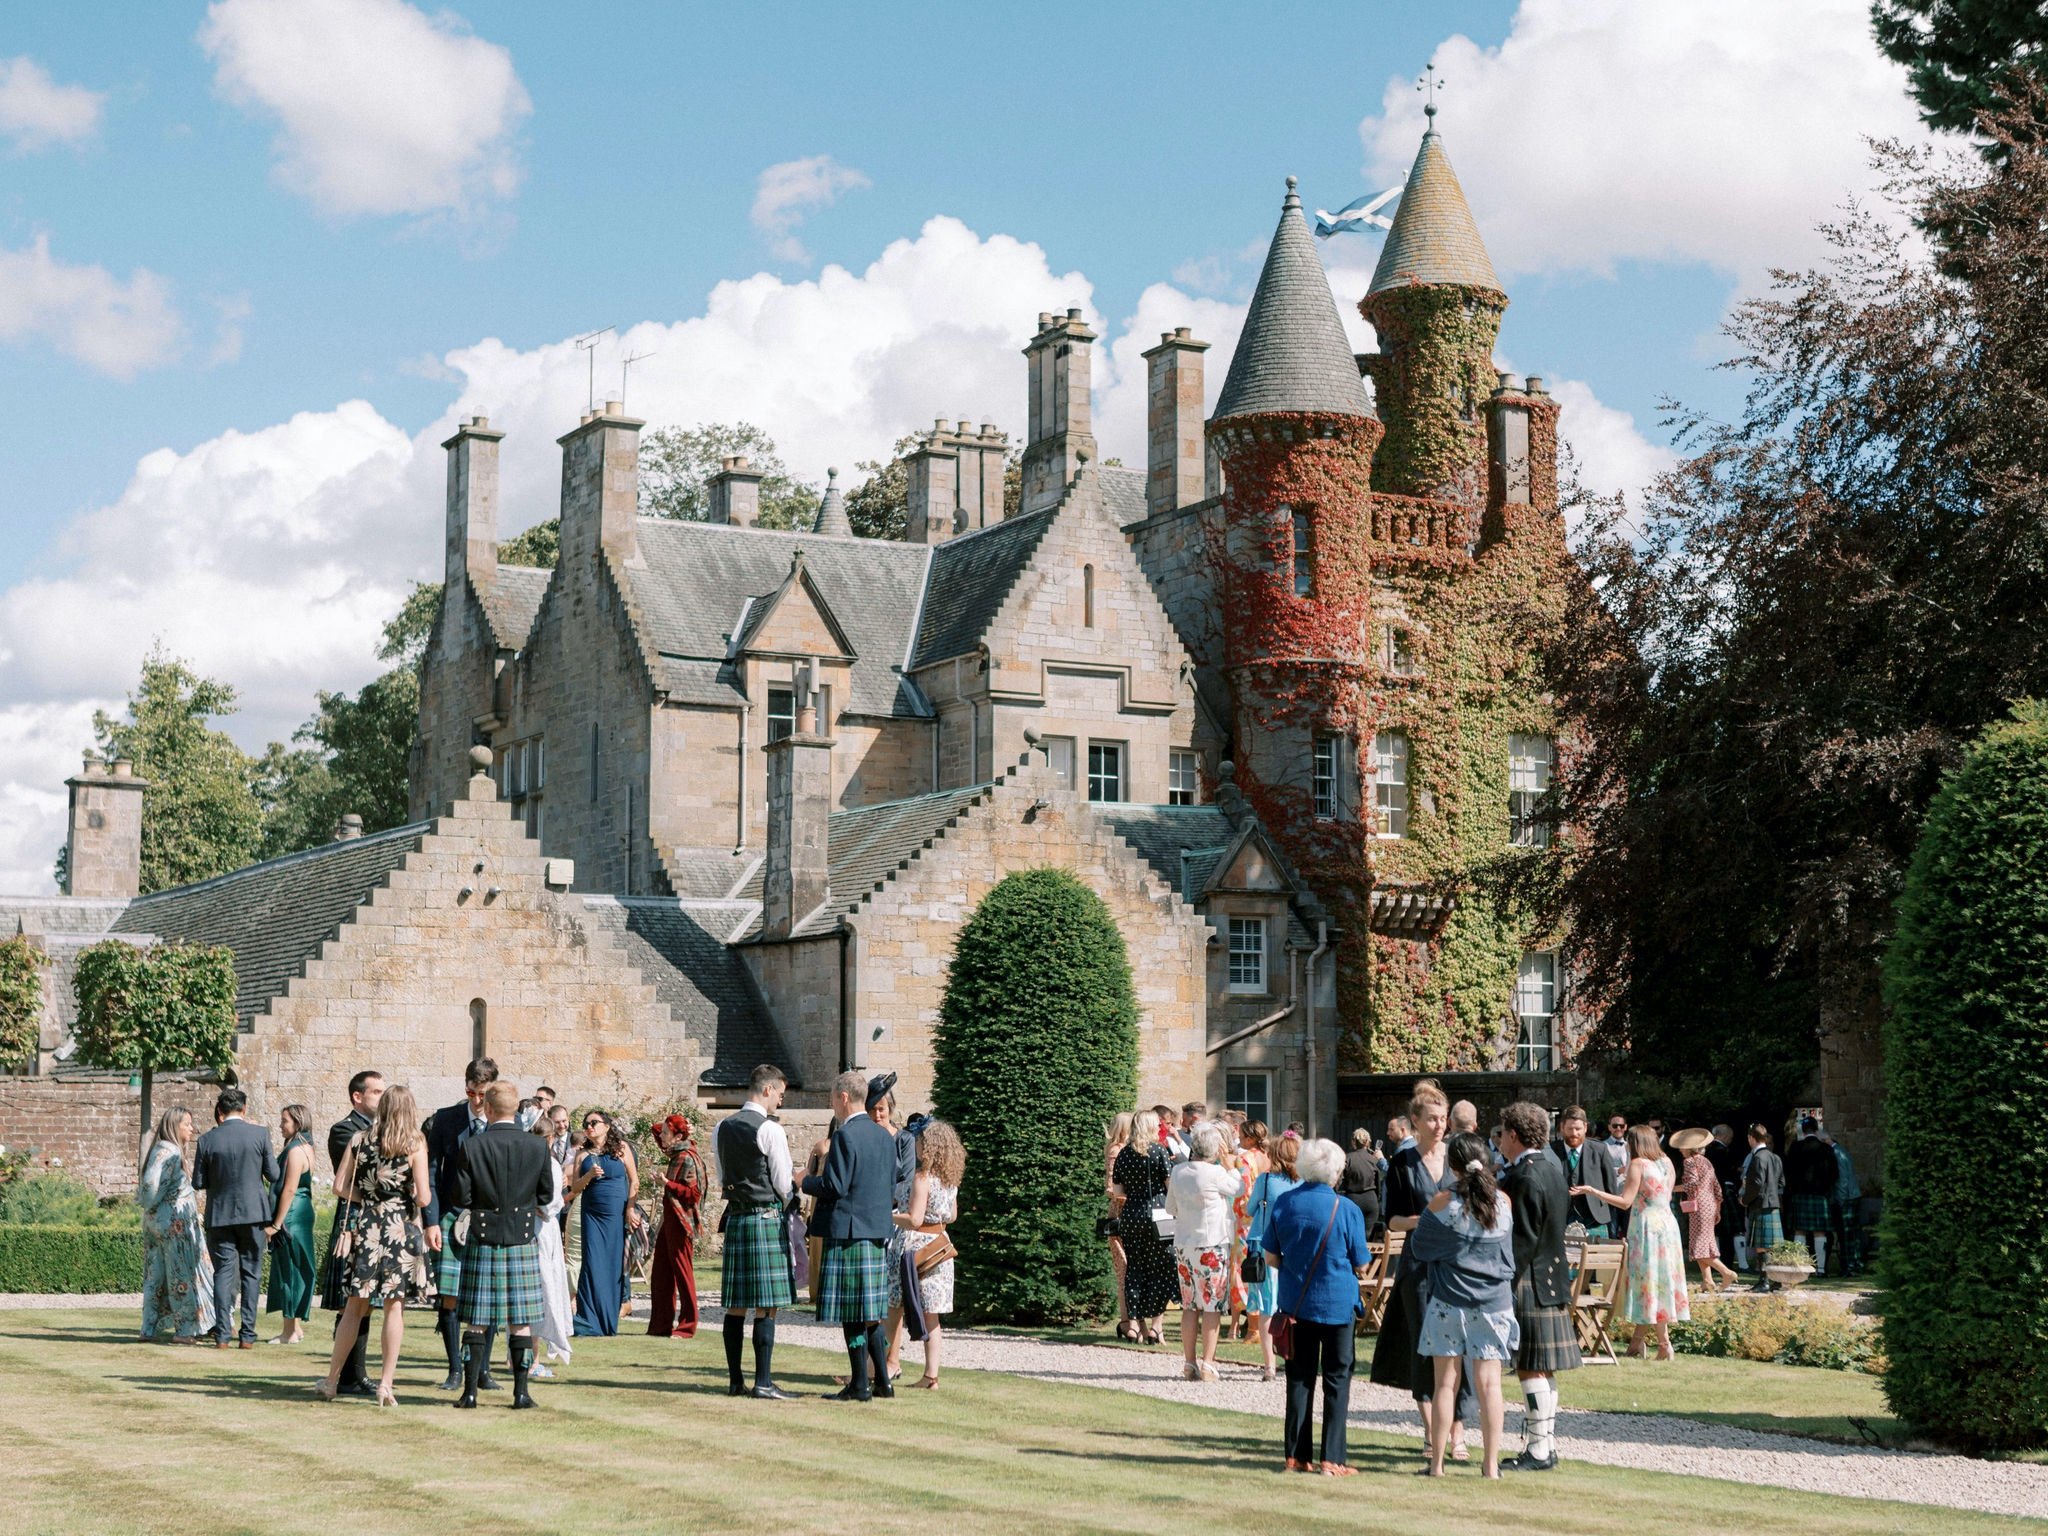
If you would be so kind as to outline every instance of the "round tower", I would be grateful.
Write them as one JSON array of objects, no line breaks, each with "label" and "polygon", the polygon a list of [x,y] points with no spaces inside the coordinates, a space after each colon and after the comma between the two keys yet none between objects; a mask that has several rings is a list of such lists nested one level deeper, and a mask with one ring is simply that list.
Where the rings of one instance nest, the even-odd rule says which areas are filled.
[{"label": "round tower", "polygon": [[1386,432],[1375,461],[1374,488],[1385,493],[1450,501],[1475,509],[1483,503],[1486,486],[1486,403],[1496,386],[1493,352],[1507,301],[1436,129],[1434,106],[1368,292],[1358,307],[1379,337],[1379,352],[1365,358]]}]

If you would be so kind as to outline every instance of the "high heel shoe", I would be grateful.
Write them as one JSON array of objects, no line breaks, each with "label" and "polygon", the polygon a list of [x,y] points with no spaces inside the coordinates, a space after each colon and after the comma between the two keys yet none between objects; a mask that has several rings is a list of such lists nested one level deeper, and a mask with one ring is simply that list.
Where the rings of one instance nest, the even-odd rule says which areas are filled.
[{"label": "high heel shoe", "polygon": [[335,1400],[338,1394],[338,1386],[324,1378],[314,1383],[314,1390],[324,1401],[331,1402]]},{"label": "high heel shoe", "polygon": [[910,1385],[914,1387],[929,1390],[935,1390],[939,1383],[937,1376],[925,1375]]},{"label": "high heel shoe", "polygon": [[377,1389],[376,1403],[380,1407],[393,1407],[398,1406],[398,1400],[394,1391],[380,1384]]}]

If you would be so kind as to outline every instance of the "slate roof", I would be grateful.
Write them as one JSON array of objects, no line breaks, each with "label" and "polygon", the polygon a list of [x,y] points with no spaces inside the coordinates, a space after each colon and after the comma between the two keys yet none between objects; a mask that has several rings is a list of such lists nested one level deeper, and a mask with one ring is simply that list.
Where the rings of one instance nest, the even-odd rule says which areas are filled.
[{"label": "slate roof", "polygon": [[753,1068],[765,1061],[780,1066],[796,1085],[797,1063],[770,1019],[743,961],[725,942],[738,913],[730,903],[697,903],[674,899],[583,896],[584,919],[616,940],[709,1063],[699,1081],[711,1087],[745,1086]]},{"label": "slate roof", "polygon": [[837,484],[837,468],[828,468],[828,483],[815,518],[812,531],[820,536],[855,537],[846,510],[844,496]]},{"label": "slate roof", "polygon": [[1374,414],[1291,177],[1281,216],[1213,416],[1216,420],[1266,412],[1317,412],[1364,417]]},{"label": "slate roof", "polygon": [[910,664],[913,669],[971,651],[978,644],[1053,521],[1057,508],[1014,517],[947,541],[934,549],[923,614]]},{"label": "slate roof", "polygon": [[505,649],[518,650],[524,648],[552,575],[552,569],[500,564],[493,582],[478,594],[498,646]]},{"label": "slate roof", "polygon": [[1367,296],[1411,284],[1451,285],[1502,291],[1462,190],[1433,126],[1424,136],[1381,253]]},{"label": "slate roof", "polygon": [[115,931],[159,940],[228,945],[234,952],[238,985],[235,1012],[244,1024],[269,1006],[320,947],[420,843],[429,824],[419,823],[360,838],[333,843],[134,900],[122,915]]},{"label": "slate roof", "polygon": [[[1130,846],[1191,906],[1201,895],[1240,830],[1217,805],[1182,806],[1125,804],[1093,807]],[[1297,910],[1298,903],[1290,903],[1287,942],[1292,947],[1313,947],[1314,939]]]},{"label": "slate roof", "polygon": [[1105,510],[1120,528],[1144,519],[1147,514],[1146,493],[1147,476],[1145,471],[1106,465],[1099,470],[1100,487]]},{"label": "slate roof", "polygon": [[857,652],[846,708],[862,714],[921,717],[929,711],[916,690],[896,673],[908,654],[930,551],[902,542],[777,532],[698,522],[641,517],[638,527],[642,563],[620,566],[644,623],[658,684],[683,702],[735,706],[743,700],[735,671],[727,662],[729,636],[740,624],[745,598],[775,591],[788,575],[793,554],[801,547],[809,573]]}]

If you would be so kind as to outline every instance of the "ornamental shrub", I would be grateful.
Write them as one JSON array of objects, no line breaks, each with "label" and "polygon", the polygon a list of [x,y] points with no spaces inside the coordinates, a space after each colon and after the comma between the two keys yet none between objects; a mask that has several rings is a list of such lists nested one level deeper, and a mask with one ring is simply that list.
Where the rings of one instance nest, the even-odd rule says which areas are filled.
[{"label": "ornamental shrub", "polygon": [[143,1244],[140,1226],[0,1226],[0,1293],[76,1294],[138,1291],[142,1286]]},{"label": "ornamental shrub", "polygon": [[0,941],[0,1066],[29,1062],[39,1045],[42,1010],[42,971],[49,961],[44,950],[26,935],[16,935]]},{"label": "ornamental shrub", "polygon": [[2039,1236],[2048,1201],[2048,1159],[2041,1152],[2042,1126],[2048,1123],[2048,704],[2018,705],[2011,721],[1989,728],[1934,798],[1909,868],[1885,965],[1886,1195],[1879,1266],[1890,1408],[1918,1434],[1974,1451],[2005,1451],[2048,1444],[2048,1253]]},{"label": "ornamental shrub", "polygon": [[[1727,1298],[1694,1297],[1690,1321],[1671,1324],[1670,1333],[1674,1349],[1682,1353],[1875,1374],[1885,1370],[1877,1323],[1825,1303],[1796,1303],[1782,1296]],[[1628,1332],[1626,1325],[1614,1324],[1618,1332]]]},{"label": "ornamental shrub", "polygon": [[1123,937],[1101,899],[1065,871],[1042,869],[1010,874],[993,889],[959,933],[935,1041],[934,1109],[957,1128],[968,1154],[955,1233],[960,1305],[972,1317],[1016,1323],[1065,1322],[1099,1312],[1109,1295],[1108,1249],[1094,1227],[1106,1210],[1102,1185],[1103,1125],[1134,1102],[1137,1089],[1137,1009]]},{"label": "ornamental shrub", "polygon": [[144,949],[116,940],[105,940],[80,952],[73,977],[78,1008],[75,1035],[78,1061],[85,1066],[133,1071],[140,1075],[140,1130],[146,1134],[152,1121],[152,1084],[154,1072],[202,1067],[226,1074],[234,1061],[236,979],[233,952],[227,947],[173,943]]},{"label": "ornamental shrub", "polygon": [[140,1227],[140,1208],[128,1197],[102,1202],[93,1187],[70,1173],[52,1170],[16,1179],[0,1191],[0,1225],[111,1226]]}]

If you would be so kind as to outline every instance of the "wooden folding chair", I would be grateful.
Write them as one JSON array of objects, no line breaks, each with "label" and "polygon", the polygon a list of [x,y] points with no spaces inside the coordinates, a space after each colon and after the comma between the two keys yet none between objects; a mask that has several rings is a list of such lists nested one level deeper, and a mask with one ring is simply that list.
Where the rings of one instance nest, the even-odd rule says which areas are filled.
[{"label": "wooden folding chair", "polygon": [[1582,1352],[1596,1360],[1603,1355],[1609,1363],[1618,1363],[1607,1328],[1622,1283],[1625,1269],[1625,1245],[1620,1243],[1588,1243],[1584,1247],[1571,1294],[1571,1315]]},{"label": "wooden folding chair", "polygon": [[1372,1260],[1360,1284],[1361,1305],[1363,1309],[1362,1326],[1368,1332],[1379,1332],[1393,1288],[1396,1264],[1405,1243],[1405,1233],[1392,1233],[1379,1242],[1371,1244]]}]

